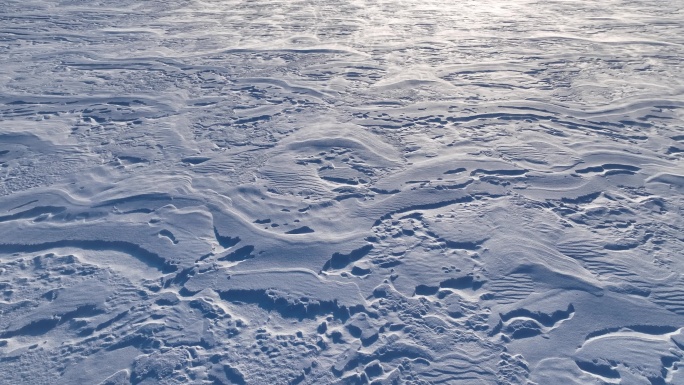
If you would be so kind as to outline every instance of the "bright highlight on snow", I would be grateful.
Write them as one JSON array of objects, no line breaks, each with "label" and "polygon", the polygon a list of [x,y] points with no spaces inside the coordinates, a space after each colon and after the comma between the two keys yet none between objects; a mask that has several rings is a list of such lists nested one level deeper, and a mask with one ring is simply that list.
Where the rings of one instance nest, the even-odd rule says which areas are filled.
[{"label": "bright highlight on snow", "polygon": [[382,1],[378,0],[150,1],[80,1],[8,0],[0,8],[0,384],[468,384],[586,385],[591,384],[684,384],[684,102],[684,8],[676,1]]}]

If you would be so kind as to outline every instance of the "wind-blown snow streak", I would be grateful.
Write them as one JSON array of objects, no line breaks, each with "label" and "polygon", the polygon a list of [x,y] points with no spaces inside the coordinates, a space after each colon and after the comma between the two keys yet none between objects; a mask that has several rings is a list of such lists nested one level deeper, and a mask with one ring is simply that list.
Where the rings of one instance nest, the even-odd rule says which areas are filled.
[{"label": "wind-blown snow streak", "polygon": [[9,0],[0,5],[0,371],[2,384],[531,384],[684,384],[681,360],[684,355],[684,114],[684,8],[676,2],[615,1],[324,1],[75,1]]}]

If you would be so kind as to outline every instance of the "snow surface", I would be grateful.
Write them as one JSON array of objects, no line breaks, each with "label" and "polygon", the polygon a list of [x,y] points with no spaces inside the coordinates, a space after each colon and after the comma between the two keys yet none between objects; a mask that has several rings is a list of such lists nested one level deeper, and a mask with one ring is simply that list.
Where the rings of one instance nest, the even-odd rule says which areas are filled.
[{"label": "snow surface", "polygon": [[684,384],[684,18],[684,1],[492,0],[247,0],[91,1],[0,0],[0,383],[5,384],[648,384]]}]

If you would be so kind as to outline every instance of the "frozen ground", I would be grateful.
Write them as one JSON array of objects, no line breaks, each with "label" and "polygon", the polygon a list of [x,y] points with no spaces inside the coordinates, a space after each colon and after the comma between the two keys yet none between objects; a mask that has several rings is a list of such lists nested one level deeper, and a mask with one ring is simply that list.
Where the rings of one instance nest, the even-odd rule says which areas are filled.
[{"label": "frozen ground", "polygon": [[5,384],[626,384],[684,384],[684,23],[683,1],[448,1],[444,0],[84,1],[0,0],[0,383]]}]

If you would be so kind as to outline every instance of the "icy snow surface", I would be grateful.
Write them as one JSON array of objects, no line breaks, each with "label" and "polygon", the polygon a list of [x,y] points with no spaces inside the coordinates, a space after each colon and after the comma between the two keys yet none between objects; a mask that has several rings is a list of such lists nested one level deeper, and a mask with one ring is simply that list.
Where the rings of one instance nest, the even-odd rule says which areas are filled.
[{"label": "icy snow surface", "polygon": [[488,0],[248,0],[88,1],[0,0],[0,384],[32,384],[684,384],[684,5],[684,1]]}]

